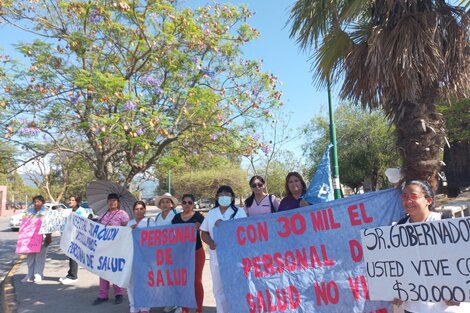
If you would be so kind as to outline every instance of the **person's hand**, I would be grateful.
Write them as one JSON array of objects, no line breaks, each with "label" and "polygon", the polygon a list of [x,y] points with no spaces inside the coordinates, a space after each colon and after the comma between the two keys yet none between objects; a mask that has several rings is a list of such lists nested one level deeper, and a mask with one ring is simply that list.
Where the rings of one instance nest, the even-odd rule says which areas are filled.
[{"label": "person's hand", "polygon": [[45,241],[45,245],[46,247],[50,245],[52,241],[51,234],[46,234]]},{"label": "person's hand", "polygon": [[129,227],[133,228],[131,229],[135,229],[137,226],[137,224],[135,224]]},{"label": "person's hand", "polygon": [[446,305],[451,306],[459,306],[460,304],[460,302],[453,300],[447,300],[445,301]]},{"label": "person's hand", "polygon": [[196,230],[199,230],[201,225],[201,223],[197,222],[196,221],[195,226]]},{"label": "person's hand", "polygon": [[301,208],[302,207],[307,206],[311,204],[303,199],[301,199],[299,204]]},{"label": "person's hand", "polygon": [[219,226],[223,221],[222,219],[218,219],[215,223],[215,226]]},{"label": "person's hand", "polygon": [[403,302],[403,300],[396,298],[392,301],[393,306],[394,305],[400,306]]},{"label": "person's hand", "polygon": [[212,240],[213,241],[209,244],[209,248],[212,250],[215,250],[216,249],[216,245],[214,241]]}]

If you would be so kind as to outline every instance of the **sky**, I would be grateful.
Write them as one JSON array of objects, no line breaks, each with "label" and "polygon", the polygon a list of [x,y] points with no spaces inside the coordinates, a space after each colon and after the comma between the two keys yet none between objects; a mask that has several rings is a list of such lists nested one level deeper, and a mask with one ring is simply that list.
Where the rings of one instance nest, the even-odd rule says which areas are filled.
[{"label": "sky", "polygon": [[[247,44],[243,50],[246,58],[250,59],[263,60],[263,71],[273,73],[282,83],[281,89],[283,93],[282,100],[284,104],[282,111],[282,116],[289,116],[289,127],[292,131],[290,137],[294,139],[282,147],[293,152],[298,157],[302,156],[301,146],[305,140],[298,135],[298,129],[308,124],[311,118],[320,113],[327,114],[327,95],[326,90],[319,90],[312,85],[312,77],[308,55],[300,50],[294,39],[289,38],[289,26],[285,26],[288,20],[290,7],[296,2],[292,0],[260,0],[242,1],[236,0],[230,1],[216,0],[220,3],[229,2],[235,4],[245,4],[249,10],[255,13],[253,17],[247,21],[249,25],[256,28],[260,33],[260,37]],[[3,53],[13,53],[12,44],[19,41],[29,41],[32,37],[26,33],[4,25],[0,25],[0,46],[4,49]],[[198,6],[213,2],[198,0],[187,0],[183,3],[189,6]],[[333,102],[337,103],[335,91],[333,91]]]}]

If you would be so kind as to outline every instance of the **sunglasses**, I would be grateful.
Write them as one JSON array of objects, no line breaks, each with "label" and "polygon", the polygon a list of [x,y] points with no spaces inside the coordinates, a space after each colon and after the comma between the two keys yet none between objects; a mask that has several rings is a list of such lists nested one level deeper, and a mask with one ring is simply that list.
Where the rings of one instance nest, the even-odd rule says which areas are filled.
[{"label": "sunglasses", "polygon": [[410,194],[403,193],[400,195],[400,199],[403,201],[409,200],[413,201],[417,201],[419,199],[423,197],[424,196],[412,193]]},{"label": "sunglasses", "polygon": [[189,204],[187,205],[192,205],[193,203],[193,201],[182,201],[181,203],[184,205]]},{"label": "sunglasses", "polygon": [[263,187],[264,184],[260,183],[254,183],[250,186],[253,188],[257,188],[256,187],[260,188]]}]

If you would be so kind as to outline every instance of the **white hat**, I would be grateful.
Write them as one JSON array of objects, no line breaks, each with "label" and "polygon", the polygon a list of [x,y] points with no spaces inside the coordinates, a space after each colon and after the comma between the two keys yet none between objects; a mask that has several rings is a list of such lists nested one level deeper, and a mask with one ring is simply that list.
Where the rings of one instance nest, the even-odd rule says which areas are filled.
[{"label": "white hat", "polygon": [[176,198],[169,193],[165,193],[165,194],[156,197],[156,204],[158,208],[159,206],[159,204],[162,199],[170,199],[172,201],[174,209],[177,206],[178,202],[177,198]]}]

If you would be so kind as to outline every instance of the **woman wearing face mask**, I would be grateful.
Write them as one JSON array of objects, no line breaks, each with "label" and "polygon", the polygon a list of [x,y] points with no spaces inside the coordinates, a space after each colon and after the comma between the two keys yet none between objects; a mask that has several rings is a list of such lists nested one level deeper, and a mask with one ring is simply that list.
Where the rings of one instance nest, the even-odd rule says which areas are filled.
[{"label": "woman wearing face mask", "polygon": [[208,212],[200,228],[202,240],[209,246],[210,260],[210,266],[213,282],[213,291],[216,302],[217,313],[228,313],[228,304],[226,301],[222,286],[218,263],[216,252],[216,243],[213,239],[213,229],[223,221],[246,217],[245,211],[235,205],[235,194],[230,186],[222,186],[217,190],[215,207]]},{"label": "woman wearing face mask", "polygon": [[286,177],[285,183],[285,187],[286,197],[283,198],[279,206],[279,211],[284,211],[293,209],[309,205],[309,203],[301,198],[306,192],[307,188],[306,184],[301,175],[297,172],[290,172]]},{"label": "woman wearing face mask", "polygon": [[[405,210],[406,214],[405,218],[401,219],[397,224],[403,224],[425,222],[433,221],[441,219],[441,215],[437,212],[433,212],[434,206],[434,193],[429,182],[422,180],[409,180],[404,185],[401,196],[402,205]],[[403,301],[399,299],[394,299],[392,303],[402,307],[405,313],[447,313],[468,312],[468,308],[459,307],[460,303],[452,301],[443,301],[435,303],[419,301],[415,302],[409,301]]]}]

